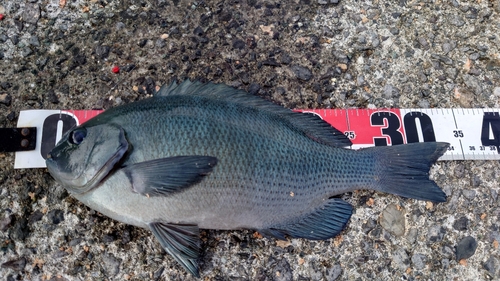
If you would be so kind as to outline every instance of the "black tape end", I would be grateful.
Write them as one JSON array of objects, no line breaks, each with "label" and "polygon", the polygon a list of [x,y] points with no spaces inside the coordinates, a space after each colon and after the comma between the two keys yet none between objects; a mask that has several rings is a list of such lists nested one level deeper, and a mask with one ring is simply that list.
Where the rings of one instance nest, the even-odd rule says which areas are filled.
[{"label": "black tape end", "polygon": [[37,127],[24,127],[22,128],[0,128],[0,152],[7,152],[26,151],[35,150],[36,146]]}]

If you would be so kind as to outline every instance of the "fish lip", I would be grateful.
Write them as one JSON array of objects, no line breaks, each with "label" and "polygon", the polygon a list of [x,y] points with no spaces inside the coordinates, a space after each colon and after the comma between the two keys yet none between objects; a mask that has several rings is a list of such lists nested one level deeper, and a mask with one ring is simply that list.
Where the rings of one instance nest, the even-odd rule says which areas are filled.
[{"label": "fish lip", "polygon": [[[98,186],[101,181],[109,174],[115,165],[117,163],[121,160],[123,156],[126,152],[128,148],[128,143],[124,146],[119,146],[117,150],[113,155],[86,184],[82,186],[83,190],[79,190],[79,193],[84,193],[89,191],[93,189]],[[82,177],[80,175],[78,178]]]}]

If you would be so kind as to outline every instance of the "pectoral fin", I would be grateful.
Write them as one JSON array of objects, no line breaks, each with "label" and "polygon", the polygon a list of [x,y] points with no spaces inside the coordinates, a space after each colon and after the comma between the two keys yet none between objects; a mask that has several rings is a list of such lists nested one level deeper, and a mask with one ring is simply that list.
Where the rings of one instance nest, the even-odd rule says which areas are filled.
[{"label": "pectoral fin", "polygon": [[199,256],[200,250],[199,229],[197,225],[172,224],[160,222],[154,222],[149,224],[151,230],[162,246],[167,252],[189,272],[196,277],[200,278],[197,260]]},{"label": "pectoral fin", "polygon": [[174,192],[181,190],[194,184],[200,181],[211,172],[217,163],[217,158],[209,156],[175,156],[177,157],[162,158],[134,164],[124,167],[123,170],[131,182],[134,192],[147,196],[166,196]]}]

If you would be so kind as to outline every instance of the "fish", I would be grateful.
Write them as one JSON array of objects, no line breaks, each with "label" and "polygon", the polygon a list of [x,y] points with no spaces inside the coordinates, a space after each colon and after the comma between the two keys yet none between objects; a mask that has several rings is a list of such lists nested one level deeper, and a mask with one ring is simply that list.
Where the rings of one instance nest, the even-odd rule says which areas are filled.
[{"label": "fish", "polygon": [[187,80],[164,85],[152,97],[111,108],[84,123],[69,130],[49,153],[46,162],[49,174],[74,197],[87,206],[117,221],[151,230],[165,251],[195,277],[200,277],[200,229],[234,230],[245,229],[254,230],[267,237],[276,239],[299,238],[323,240],[335,237],[346,227],[353,211],[352,205],[338,197],[342,194],[360,189],[374,190],[420,200],[443,202],[447,200],[446,195],[429,176],[430,168],[447,149],[450,144],[441,142],[428,142],[369,148],[357,150],[349,149],[352,143],[346,136],[316,115],[296,112],[261,98],[223,84]]}]

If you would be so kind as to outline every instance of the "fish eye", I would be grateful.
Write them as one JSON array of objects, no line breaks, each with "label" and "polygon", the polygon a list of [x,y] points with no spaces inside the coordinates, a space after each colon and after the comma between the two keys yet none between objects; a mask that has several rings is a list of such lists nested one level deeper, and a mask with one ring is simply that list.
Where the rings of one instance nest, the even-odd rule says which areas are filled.
[{"label": "fish eye", "polygon": [[69,138],[68,137],[69,142],[73,144],[78,145],[83,141],[86,136],[86,130],[82,128],[80,129],[78,129],[71,132]]}]

